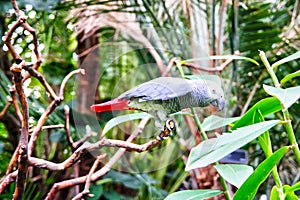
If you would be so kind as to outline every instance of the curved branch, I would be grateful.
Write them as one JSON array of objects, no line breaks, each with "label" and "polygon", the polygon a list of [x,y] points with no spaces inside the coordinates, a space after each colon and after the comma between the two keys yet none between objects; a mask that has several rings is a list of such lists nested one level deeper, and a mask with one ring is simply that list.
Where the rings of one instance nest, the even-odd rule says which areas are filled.
[{"label": "curved branch", "polygon": [[[87,178],[87,175],[85,176],[63,181],[58,183],[55,183],[52,188],[48,194],[46,198],[46,200],[53,200],[56,194],[59,190],[77,185],[86,182]],[[91,177],[91,181],[96,181],[110,171],[111,167],[117,162],[124,153],[127,150],[124,148],[120,148],[108,162],[108,163],[99,170],[94,173]],[[150,118],[144,118],[140,123],[139,125],[126,141],[127,142],[131,142],[141,133],[149,119]]]},{"label": "curved branch", "polygon": [[59,94],[59,98],[63,100],[64,96],[64,90],[67,82],[73,75],[81,73],[83,75],[85,74],[85,70],[83,69],[78,69],[76,70],[75,70],[69,73],[63,80],[61,85]]}]

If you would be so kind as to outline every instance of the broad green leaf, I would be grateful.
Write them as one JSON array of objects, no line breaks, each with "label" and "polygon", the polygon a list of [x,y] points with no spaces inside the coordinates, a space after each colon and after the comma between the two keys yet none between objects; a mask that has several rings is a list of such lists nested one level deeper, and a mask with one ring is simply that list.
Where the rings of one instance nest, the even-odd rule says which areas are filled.
[{"label": "broad green leaf", "polygon": [[181,191],[173,193],[167,196],[164,200],[180,200],[178,199],[187,200],[200,200],[210,198],[218,195],[222,193],[222,191],[218,190],[183,190],[185,191]]},{"label": "broad green leaf", "polygon": [[202,122],[202,127],[204,131],[210,131],[227,125],[234,122],[235,121],[236,121],[241,117],[225,118],[220,117],[218,116],[212,115],[204,119],[203,124]]},{"label": "broad green leaf", "polygon": [[185,60],[180,62],[183,64],[188,62],[192,62],[202,60],[222,60],[227,59],[242,60],[246,60],[255,64],[256,64],[258,67],[259,63],[253,59],[247,57],[234,55],[222,55],[218,56],[210,56],[198,58]]},{"label": "broad green leaf", "polygon": [[220,164],[214,166],[220,175],[227,181],[238,188],[242,185],[247,178],[253,173],[253,169],[251,166],[238,164]]},{"label": "broad green leaf", "polygon": [[295,77],[300,76],[300,70],[297,71],[291,74],[286,75],[280,82],[281,85],[284,85],[286,82]]},{"label": "broad green leaf", "polygon": [[258,102],[247,111],[234,125],[231,130],[234,130],[240,127],[246,126],[252,124],[253,118],[253,116],[256,111],[256,110],[260,110],[261,114],[264,116],[266,116],[270,114],[275,113],[283,109],[283,108],[278,99],[274,97],[270,97],[261,100]]},{"label": "broad green leaf", "polygon": [[209,139],[202,142],[198,145],[192,149],[187,161],[186,170],[189,170],[197,168],[204,167],[212,163],[217,161],[232,152],[248,143],[253,140],[261,134],[268,130],[274,126],[279,123],[279,120],[271,120],[269,121],[263,122],[248,126],[243,127],[236,130],[231,133],[226,133],[216,138]]},{"label": "broad green leaf", "polygon": [[279,99],[284,108],[285,111],[287,109],[300,98],[300,86],[293,87],[285,89],[272,87],[273,86],[263,85],[264,90],[270,95],[275,97]]},{"label": "broad green leaf", "polygon": [[268,158],[261,162],[255,170],[237,191],[233,199],[234,200],[241,200],[239,199],[248,200],[252,200],[254,197],[260,185],[266,180],[273,168],[283,157],[288,151],[291,148],[287,146],[281,148],[275,152]]},{"label": "broad green leaf", "polygon": [[276,62],[272,64],[272,67],[273,69],[282,64],[290,61],[295,60],[300,58],[300,51],[297,52],[291,55]]},{"label": "broad green leaf", "polygon": [[139,113],[136,113],[124,115],[116,117],[108,121],[105,126],[102,132],[102,136],[104,136],[109,130],[118,125],[125,122],[134,120],[138,119],[142,119],[146,117],[152,117],[151,115],[143,112]]}]

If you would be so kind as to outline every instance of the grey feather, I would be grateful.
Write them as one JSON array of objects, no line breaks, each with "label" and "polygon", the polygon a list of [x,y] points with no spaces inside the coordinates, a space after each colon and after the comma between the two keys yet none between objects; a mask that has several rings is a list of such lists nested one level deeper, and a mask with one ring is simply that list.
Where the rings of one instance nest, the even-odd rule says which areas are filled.
[{"label": "grey feather", "polygon": [[149,113],[154,116],[161,121],[165,121],[167,119],[168,115],[179,111],[185,108],[198,107],[205,107],[211,104],[219,108],[219,110],[222,110],[224,106],[224,95],[220,85],[213,81],[209,80],[198,79],[194,80],[189,80],[180,78],[168,77],[160,77],[144,83],[135,87],[128,91],[120,95],[119,98],[124,99],[130,100],[129,106]]},{"label": "grey feather", "polygon": [[124,99],[141,98],[139,99],[147,101],[150,100],[167,100],[175,98],[177,98],[180,96],[186,95],[188,93],[192,91],[192,89],[188,83],[189,80],[184,79],[180,78],[164,77],[160,77],[147,82],[135,87],[119,96],[119,98]]}]

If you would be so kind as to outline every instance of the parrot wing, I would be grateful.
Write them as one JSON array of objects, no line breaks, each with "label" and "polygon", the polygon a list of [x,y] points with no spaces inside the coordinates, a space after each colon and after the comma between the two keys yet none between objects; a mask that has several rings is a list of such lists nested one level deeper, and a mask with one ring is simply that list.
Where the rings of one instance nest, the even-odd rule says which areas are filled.
[{"label": "parrot wing", "polygon": [[160,77],[147,82],[137,86],[126,92],[120,95],[119,98],[124,99],[139,98],[140,101],[159,100],[167,100],[180,97],[192,91],[192,88],[188,80],[180,78],[168,77]]}]

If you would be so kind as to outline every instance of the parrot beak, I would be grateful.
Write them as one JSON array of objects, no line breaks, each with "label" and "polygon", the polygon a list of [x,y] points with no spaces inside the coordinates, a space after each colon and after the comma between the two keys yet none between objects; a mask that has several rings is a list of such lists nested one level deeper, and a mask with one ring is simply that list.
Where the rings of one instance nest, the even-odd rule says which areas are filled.
[{"label": "parrot beak", "polygon": [[218,105],[219,111],[223,110],[225,106],[225,101],[222,97],[222,99],[216,100],[218,101]]},{"label": "parrot beak", "polygon": [[220,111],[224,109],[225,103],[225,101],[222,97],[221,99],[217,99],[211,102],[212,105],[216,107],[218,107],[218,111]]}]

